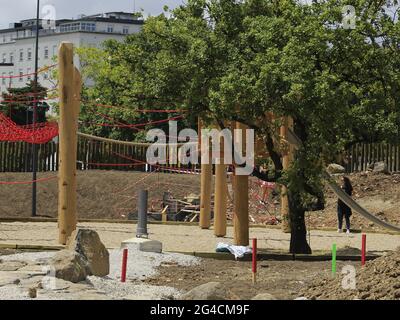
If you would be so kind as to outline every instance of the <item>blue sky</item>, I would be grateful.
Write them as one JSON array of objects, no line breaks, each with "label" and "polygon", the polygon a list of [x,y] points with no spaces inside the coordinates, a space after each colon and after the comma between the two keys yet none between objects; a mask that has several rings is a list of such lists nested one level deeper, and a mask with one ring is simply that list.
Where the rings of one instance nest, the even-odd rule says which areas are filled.
[{"label": "blue sky", "polygon": [[[80,14],[87,14],[85,15],[113,11],[125,11],[132,12],[136,1],[137,12],[141,8],[143,8],[145,14],[157,15],[163,11],[163,7],[166,5],[172,8],[182,3],[185,0],[41,0],[41,5],[51,4],[56,8],[57,19],[62,18],[75,18]],[[11,22],[16,22],[20,20],[32,18],[36,16],[36,0],[16,0],[12,1],[8,0],[0,0],[0,28],[7,28]]]}]

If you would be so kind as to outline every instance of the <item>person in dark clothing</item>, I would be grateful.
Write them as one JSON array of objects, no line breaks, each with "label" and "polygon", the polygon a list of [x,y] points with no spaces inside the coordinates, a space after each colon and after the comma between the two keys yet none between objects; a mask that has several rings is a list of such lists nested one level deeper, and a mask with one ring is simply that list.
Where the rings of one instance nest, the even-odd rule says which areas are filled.
[{"label": "person in dark clothing", "polygon": [[[350,233],[350,217],[352,214],[352,210],[340,199],[338,199],[337,211],[338,215],[338,232],[342,232],[343,218],[345,218],[346,224],[346,233]],[[350,196],[352,196],[353,188],[351,184],[350,179],[347,177],[343,176],[342,179],[341,188]]]}]

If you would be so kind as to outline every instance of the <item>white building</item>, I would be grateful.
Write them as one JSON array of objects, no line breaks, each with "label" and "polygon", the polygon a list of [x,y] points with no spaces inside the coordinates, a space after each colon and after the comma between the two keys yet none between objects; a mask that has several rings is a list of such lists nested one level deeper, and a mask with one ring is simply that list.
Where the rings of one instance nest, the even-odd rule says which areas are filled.
[{"label": "white building", "polygon": [[[57,20],[55,29],[44,29],[39,26],[39,69],[54,64],[52,59],[57,53],[58,48],[61,42],[66,41],[71,42],[77,47],[99,47],[105,40],[114,39],[121,41],[127,35],[139,32],[143,24],[143,20],[138,20],[133,14],[121,12],[111,12],[107,13],[88,16],[81,16],[77,19],[71,19]],[[34,73],[35,63],[35,42],[36,22],[35,18],[11,24],[9,29],[0,30],[0,63],[6,64],[10,63],[14,66],[0,66],[0,93],[4,91],[9,87],[23,87],[34,76],[26,77],[18,77],[21,75]],[[44,72],[39,74],[39,81],[45,88],[51,88],[55,85],[49,78],[49,72]],[[16,76],[16,78],[5,78],[3,77]],[[79,66],[78,61],[75,61],[77,66]]]}]

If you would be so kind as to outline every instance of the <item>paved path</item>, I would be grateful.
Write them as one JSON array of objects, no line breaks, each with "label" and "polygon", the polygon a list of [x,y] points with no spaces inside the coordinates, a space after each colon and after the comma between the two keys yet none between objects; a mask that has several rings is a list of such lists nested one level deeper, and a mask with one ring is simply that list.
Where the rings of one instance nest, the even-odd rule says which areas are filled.
[{"label": "paved path", "polygon": [[[194,252],[214,252],[217,242],[233,243],[233,228],[228,226],[228,234],[226,238],[215,238],[212,230],[202,230],[196,226],[172,225],[158,225],[150,224],[149,228],[150,238],[161,241],[165,251]],[[11,223],[0,223],[0,244],[39,245],[57,245],[58,232],[56,223],[48,222],[15,222]],[[121,241],[134,237],[137,225],[129,224],[103,223],[80,223],[78,227],[94,229],[99,233],[101,239],[108,248],[116,248],[120,246]],[[331,231],[320,231],[312,230],[311,235],[311,246],[313,250],[330,250],[332,243],[336,243],[339,249],[347,246],[361,248],[361,234],[341,234]],[[256,237],[258,241],[258,248],[288,250],[290,238],[289,234],[282,233],[279,229],[269,228],[250,228],[250,237]],[[400,235],[369,233],[367,237],[367,248],[371,251],[381,251],[392,250],[400,246]]]}]

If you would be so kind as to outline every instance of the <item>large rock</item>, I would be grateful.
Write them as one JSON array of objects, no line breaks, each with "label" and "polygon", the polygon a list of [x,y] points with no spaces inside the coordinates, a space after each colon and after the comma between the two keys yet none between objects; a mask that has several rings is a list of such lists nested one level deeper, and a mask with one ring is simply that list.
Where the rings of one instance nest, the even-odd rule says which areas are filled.
[{"label": "large rock", "polygon": [[67,246],[69,250],[75,251],[83,256],[87,261],[92,275],[99,276],[105,276],[109,274],[110,267],[109,256],[109,252],[101,241],[99,236],[96,231],[91,230],[87,229],[78,229],[73,232],[70,237]]},{"label": "large rock", "polygon": [[181,299],[184,300],[226,300],[230,299],[230,293],[221,283],[217,282],[211,282],[204,284],[194,288],[186,293],[182,295]]},{"label": "large rock", "polygon": [[75,283],[77,283],[85,280],[88,275],[90,275],[90,271],[88,263],[84,257],[77,252],[69,250],[62,250],[57,252],[54,257],[49,261],[53,269],[55,277],[68,281]]},{"label": "large rock", "polygon": [[333,163],[328,165],[327,170],[330,174],[340,174],[345,173],[345,168],[342,166],[338,164]]},{"label": "large rock", "polygon": [[277,300],[274,296],[268,293],[260,293],[262,294],[258,294],[251,299],[252,300]]},{"label": "large rock", "polygon": [[378,162],[376,162],[374,163],[373,172],[378,173],[388,173],[388,168],[386,163],[382,161]]}]

